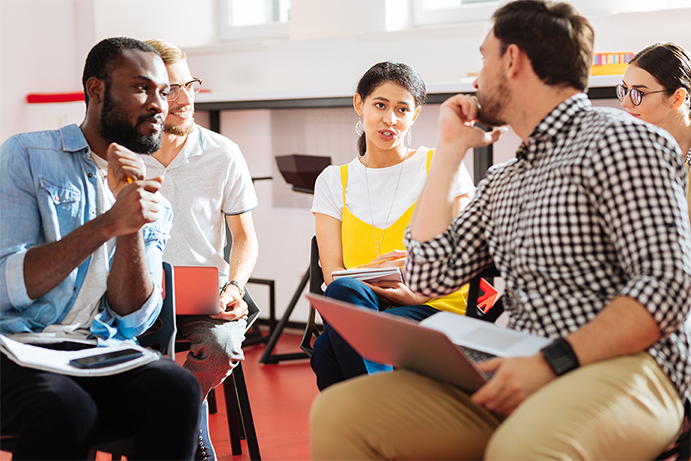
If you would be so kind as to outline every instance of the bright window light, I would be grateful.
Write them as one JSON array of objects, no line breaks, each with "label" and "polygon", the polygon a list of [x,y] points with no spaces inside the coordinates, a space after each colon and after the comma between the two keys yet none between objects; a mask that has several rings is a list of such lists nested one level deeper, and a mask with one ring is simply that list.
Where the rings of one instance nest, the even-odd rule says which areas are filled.
[{"label": "bright window light", "polygon": [[230,25],[235,27],[250,26],[273,23],[274,22],[288,22],[289,18],[290,0],[229,0],[230,5],[228,21]]},{"label": "bright window light", "polygon": [[460,7],[462,3],[462,0],[423,0],[423,8],[428,11],[434,11]]},{"label": "bright window light", "polygon": [[442,24],[462,23],[484,21],[489,21],[494,10],[501,5],[502,0],[412,0],[413,4],[413,23],[417,26],[422,26]]},{"label": "bright window light", "polygon": [[274,38],[287,38],[289,31],[289,19],[291,0],[220,0],[220,33],[222,41],[260,40]]}]

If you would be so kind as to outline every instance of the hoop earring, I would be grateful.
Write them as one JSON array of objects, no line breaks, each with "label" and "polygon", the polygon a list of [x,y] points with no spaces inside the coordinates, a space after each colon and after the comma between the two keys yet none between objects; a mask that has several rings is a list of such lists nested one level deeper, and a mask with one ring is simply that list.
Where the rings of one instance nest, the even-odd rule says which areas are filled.
[{"label": "hoop earring", "polygon": [[358,136],[362,136],[362,135],[364,132],[364,126],[362,120],[362,118],[361,117],[355,125],[355,131]]},{"label": "hoop earring", "polygon": [[408,130],[406,137],[406,142],[409,148],[410,147],[412,146],[412,128]]}]

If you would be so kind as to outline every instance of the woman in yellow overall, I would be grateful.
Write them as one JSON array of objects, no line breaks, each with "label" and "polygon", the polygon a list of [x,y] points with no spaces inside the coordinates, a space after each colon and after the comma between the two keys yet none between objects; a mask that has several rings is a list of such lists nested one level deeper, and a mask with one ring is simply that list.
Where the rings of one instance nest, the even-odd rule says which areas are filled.
[{"label": "woman in yellow overall", "polygon": [[[691,172],[688,167],[691,162],[691,54],[678,44],[671,42],[659,42],[644,48],[630,61],[621,84],[617,86],[617,96],[628,113],[642,120],[667,130],[675,139],[685,157],[687,172],[691,182]],[[691,215],[691,185],[687,189],[687,200]]]},{"label": "woman in yellow overall", "polygon": [[[327,289],[325,295],[364,307],[402,316],[418,321],[442,310],[465,314],[467,287],[444,297],[431,299],[411,291],[403,282],[364,283],[352,278],[333,280],[332,272],[373,262],[378,266],[403,265],[405,253],[402,241],[418,197],[422,190],[434,150],[423,147],[414,150],[404,144],[410,144],[410,130],[426,100],[425,85],[418,73],[408,65],[396,62],[381,62],[369,69],[360,80],[353,101],[355,110],[360,117],[355,129],[359,136],[357,158],[343,166],[331,166],[324,170],[316,181],[313,209],[321,264]],[[354,351],[329,325],[325,323],[325,332],[315,340],[311,362],[320,391],[332,384],[363,374],[391,370],[390,366],[365,360]],[[470,200],[474,187],[468,171],[463,167],[459,169],[456,201],[457,212],[464,208]]]}]

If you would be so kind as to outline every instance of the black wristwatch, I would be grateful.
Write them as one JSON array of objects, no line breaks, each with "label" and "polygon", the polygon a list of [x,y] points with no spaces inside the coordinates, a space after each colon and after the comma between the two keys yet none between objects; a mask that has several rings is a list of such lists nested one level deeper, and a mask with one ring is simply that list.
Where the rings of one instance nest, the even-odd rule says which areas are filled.
[{"label": "black wristwatch", "polygon": [[579,361],[567,339],[559,338],[542,349],[541,352],[547,362],[557,376],[560,376],[578,367],[579,367]]}]

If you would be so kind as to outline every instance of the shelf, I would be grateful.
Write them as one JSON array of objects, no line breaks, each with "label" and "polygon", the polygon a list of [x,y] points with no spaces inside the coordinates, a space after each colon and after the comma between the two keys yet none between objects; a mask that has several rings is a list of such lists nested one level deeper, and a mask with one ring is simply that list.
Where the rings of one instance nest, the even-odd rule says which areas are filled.
[{"label": "shelf", "polygon": [[[195,109],[210,111],[260,109],[288,109],[352,107],[352,92],[337,90],[260,92],[256,93],[218,93],[212,92],[199,94],[196,98]],[[441,83],[432,83],[427,86],[428,94],[428,104],[439,104],[455,94],[462,93],[475,93],[472,83],[475,77],[466,77],[457,82]],[[590,76],[588,94],[591,99],[616,99],[615,85],[621,82],[622,75]]]}]

